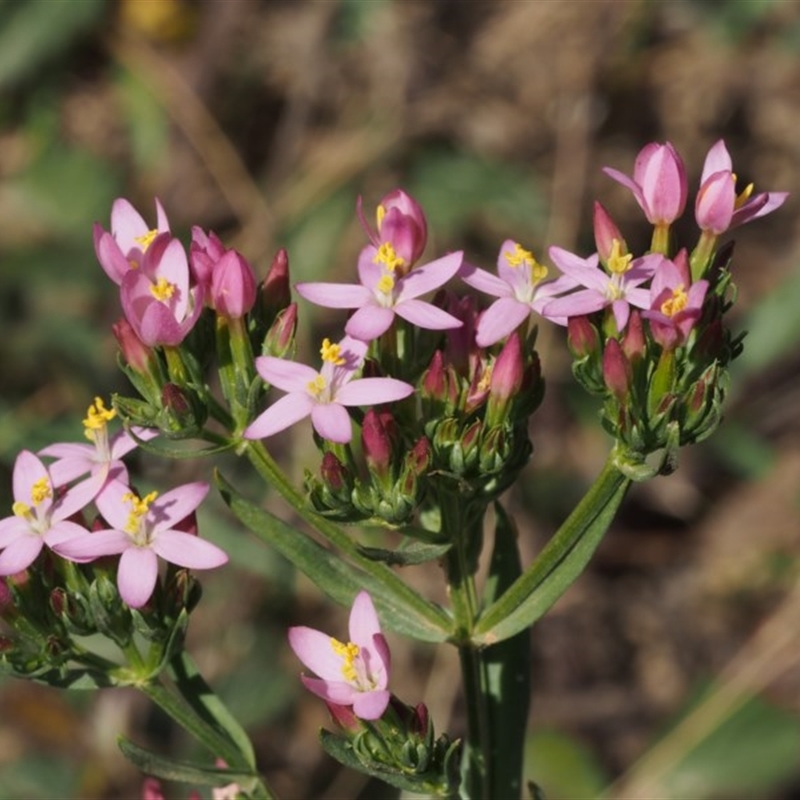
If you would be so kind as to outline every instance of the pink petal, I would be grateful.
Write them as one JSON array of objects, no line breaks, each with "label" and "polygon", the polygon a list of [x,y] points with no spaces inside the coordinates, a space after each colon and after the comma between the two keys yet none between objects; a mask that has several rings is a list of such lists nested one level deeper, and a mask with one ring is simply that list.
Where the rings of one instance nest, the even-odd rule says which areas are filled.
[{"label": "pink petal", "polygon": [[323,438],[336,443],[348,443],[352,437],[352,429],[350,417],[343,405],[332,402],[313,405],[311,413],[312,424],[317,433]]},{"label": "pink petal", "polygon": [[710,148],[705,159],[700,181],[701,185],[714,173],[726,171],[732,171],[732,161],[723,139],[720,139]]},{"label": "pink petal", "polygon": [[361,719],[368,720],[375,720],[381,717],[389,704],[390,696],[390,692],[386,690],[377,690],[375,691],[359,693],[353,700],[353,713]]},{"label": "pink petal", "polygon": [[43,538],[37,535],[25,535],[16,539],[5,548],[0,556],[0,576],[11,575],[26,569],[36,560],[44,544]]},{"label": "pink petal", "polygon": [[456,274],[461,267],[463,260],[463,252],[459,251],[447,255],[423,266],[414,269],[404,277],[399,280],[397,284],[396,304],[419,296],[440,287]]},{"label": "pink petal", "polygon": [[309,678],[305,676],[301,676],[301,680],[305,687],[310,691],[323,699],[338,705],[352,705],[358,697],[364,694],[350,684],[343,681],[328,681]]},{"label": "pink petal", "polygon": [[183,520],[199,506],[207,495],[210,488],[209,484],[205,482],[192,482],[175,488],[157,497],[150,507],[146,518],[152,522],[152,530],[156,532],[169,528]]},{"label": "pink petal", "polygon": [[[92,471],[96,463],[95,459],[83,455],[62,458],[50,465],[49,470],[54,486],[59,487],[64,486],[79,477]],[[91,453],[95,453],[94,448],[88,448]],[[43,450],[41,454],[47,457]]]},{"label": "pink petal", "polygon": [[599,292],[604,293],[610,277],[598,266],[599,260],[596,254],[587,259],[583,259],[574,254],[559,247],[553,246],[548,250],[550,257],[563,273],[571,278],[581,285]]},{"label": "pink petal", "polygon": [[158,556],[171,563],[192,569],[211,569],[227,563],[228,557],[226,553],[214,544],[191,534],[180,531],[171,530],[159,532],[152,544],[152,549]]},{"label": "pink petal", "polygon": [[131,493],[130,486],[118,480],[111,480],[95,500],[99,512],[108,523],[110,527],[123,531],[127,525],[131,509],[130,502],[122,498]]},{"label": "pink petal", "polygon": [[374,405],[391,402],[403,399],[413,393],[414,387],[409,384],[399,380],[390,378],[363,378],[351,381],[340,388],[336,394],[336,403],[346,406]]},{"label": "pink petal", "polygon": [[91,536],[91,532],[82,526],[66,520],[54,524],[44,535],[44,542],[51,548],[61,543],[78,537]]},{"label": "pink petal", "polygon": [[459,276],[466,284],[475,289],[491,296],[498,297],[507,297],[512,294],[512,290],[507,282],[492,274],[486,271],[470,265],[465,265],[459,274]]},{"label": "pink petal", "polygon": [[129,536],[121,530],[104,530],[90,533],[87,535],[68,539],[53,545],[52,549],[64,558],[82,563],[104,556],[120,554],[134,547]]},{"label": "pink petal", "polygon": [[374,635],[381,633],[380,622],[371,597],[368,592],[362,590],[355,596],[351,609],[349,619],[349,640],[361,647],[371,647]]},{"label": "pink petal", "polygon": [[316,404],[312,397],[305,392],[292,392],[279,399],[270,406],[250,424],[243,434],[245,439],[262,439],[273,435],[289,427],[309,415]]},{"label": "pink petal", "polygon": [[158,575],[158,560],[156,554],[148,548],[131,547],[121,554],[117,576],[117,583],[121,598],[132,608],[138,608],[144,605],[151,596],[155,587]]},{"label": "pink petal", "polygon": [[402,318],[421,328],[432,330],[443,330],[461,327],[464,322],[430,303],[415,299],[408,299],[395,304],[395,313]]},{"label": "pink petal", "polygon": [[[31,494],[33,485],[44,478],[50,484],[50,477],[48,472],[41,460],[28,450],[23,450],[18,455],[15,461],[12,480],[14,500],[29,505],[33,505]],[[52,498],[43,500],[39,507],[43,510],[48,509],[52,504]]]},{"label": "pink petal", "polygon": [[585,289],[547,303],[542,310],[542,315],[548,318],[584,316],[604,308],[609,303],[602,294],[590,289]]},{"label": "pink petal", "polygon": [[300,283],[295,286],[298,294],[305,299],[322,307],[348,309],[358,308],[370,302],[373,296],[372,292],[364,286],[356,284],[343,284],[319,282],[315,283]]},{"label": "pink petal", "polygon": [[[111,458],[115,460],[123,457],[133,450],[138,446],[138,443],[132,434],[124,430],[117,433],[110,438],[110,450]],[[136,426],[132,430],[133,433],[139,440],[147,442],[159,435],[160,431],[156,429],[148,428],[144,428]]]},{"label": "pink petal", "polygon": [[788,192],[772,192],[765,195],[759,194],[752,198],[740,208],[735,211],[731,223],[731,227],[735,227],[770,213],[780,207],[785,201],[789,194]]},{"label": "pink petal", "polygon": [[629,303],[625,300],[619,299],[612,302],[612,309],[617,327],[618,331],[623,331],[629,319],[630,311]]},{"label": "pink petal", "polygon": [[96,257],[101,266],[111,280],[119,286],[123,277],[131,268],[130,263],[111,234],[103,230],[99,225],[95,224],[93,231]]},{"label": "pink petal", "polygon": [[367,343],[380,336],[389,329],[394,319],[395,313],[393,309],[370,305],[358,309],[350,318],[345,326],[345,333]]},{"label": "pink petal", "polygon": [[[137,318],[131,318],[126,311],[126,315],[144,344],[151,347],[158,346],[177,346],[184,339],[184,334],[176,318],[169,307],[152,297],[144,306],[141,315]],[[123,309],[125,309],[125,304],[123,300]]]},{"label": "pink petal", "polygon": [[307,392],[308,384],[314,381],[319,373],[309,366],[285,359],[269,356],[262,356],[255,359],[257,371],[266,382],[284,391],[291,392]]},{"label": "pink petal", "polygon": [[646,211],[646,203],[640,187],[633,179],[621,172],[610,167],[603,167],[602,171],[607,175],[630,190],[634,195],[635,199],[642,209]]},{"label": "pink petal", "polygon": [[84,508],[95,499],[108,480],[108,465],[102,469],[98,470],[87,479],[79,483],[58,498],[51,511],[51,520],[55,522],[66,519]]},{"label": "pink petal", "polygon": [[304,626],[289,627],[288,636],[289,644],[295,654],[304,665],[322,679],[328,681],[343,681],[342,671],[343,657],[335,652],[332,645],[332,638],[323,632]]},{"label": "pink petal", "polygon": [[142,217],[136,210],[129,201],[123,198],[118,198],[113,202],[111,213],[111,232],[124,252],[134,247],[139,247],[136,239],[143,236],[149,232],[149,228]]},{"label": "pink petal", "polygon": [[18,538],[22,536],[28,535],[31,531],[28,521],[21,517],[14,515],[0,520],[0,549],[5,548]]},{"label": "pink petal", "polygon": [[479,318],[475,339],[478,345],[482,347],[487,347],[499,341],[507,336],[512,332],[529,317],[531,309],[528,305],[510,297],[497,299]]},{"label": "pink petal", "polygon": [[379,280],[386,274],[386,270],[385,265],[374,260],[378,251],[376,247],[368,245],[360,251],[357,267],[360,283],[369,290],[370,294],[374,294]]}]

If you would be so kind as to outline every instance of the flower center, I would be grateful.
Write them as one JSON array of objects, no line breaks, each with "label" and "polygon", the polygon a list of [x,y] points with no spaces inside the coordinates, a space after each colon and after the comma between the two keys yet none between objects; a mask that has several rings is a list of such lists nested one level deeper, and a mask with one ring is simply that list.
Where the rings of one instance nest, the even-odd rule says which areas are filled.
[{"label": "flower center", "polygon": [[373,263],[377,263],[385,265],[386,269],[393,272],[405,266],[405,260],[397,254],[391,242],[384,242],[378,249],[376,254],[373,259]]},{"label": "flower center", "polygon": [[345,358],[341,355],[342,350],[340,345],[331,343],[329,339],[325,338],[322,343],[320,352],[323,361],[331,363],[336,366],[340,366],[345,364]]},{"label": "flower center", "polygon": [[341,670],[343,676],[346,681],[352,684],[358,680],[359,675],[355,665],[355,660],[359,657],[360,651],[359,646],[351,642],[343,643],[331,637],[331,646],[335,654],[343,659]]},{"label": "flower center", "polygon": [[155,284],[150,287],[151,295],[161,302],[165,302],[172,298],[177,288],[174,283],[170,283],[165,277],[160,276]]},{"label": "flower center", "polygon": [[392,276],[388,274],[384,274],[377,283],[376,288],[385,295],[390,295],[395,286],[395,282]]},{"label": "flower center", "polygon": [[40,505],[46,499],[52,498],[53,494],[50,482],[47,477],[42,477],[33,483],[31,487],[30,494],[32,506],[22,501],[17,501],[12,504],[12,513],[16,516],[23,518],[30,522],[34,522],[33,508]]},{"label": "flower center", "polygon": [[621,244],[619,240],[615,238],[612,241],[612,247],[607,262],[608,270],[615,275],[621,275],[628,271],[632,265],[632,253],[622,254],[621,249]]},{"label": "flower center", "polygon": [[124,531],[131,535],[137,545],[141,545],[146,544],[146,534],[143,530],[142,522],[148,511],[152,503],[158,496],[158,491],[152,491],[143,498],[139,498],[135,493],[129,492],[123,495],[122,500],[129,503],[131,507]]},{"label": "flower center", "polygon": [[318,374],[314,379],[307,384],[307,390],[315,399],[319,399],[322,394],[325,390],[327,386],[327,382],[323,376]]},{"label": "flower center", "polygon": [[86,417],[83,421],[85,437],[91,441],[95,441],[99,432],[105,431],[108,422],[114,418],[117,413],[115,409],[106,409],[103,401],[100,397],[96,397],[93,404],[89,406]]},{"label": "flower center", "polygon": [[688,297],[683,284],[679,284],[676,288],[672,290],[672,295],[663,302],[660,307],[661,313],[670,318],[674,316],[685,309],[688,304]]},{"label": "flower center", "polygon": [[529,269],[531,283],[536,284],[547,276],[548,272],[547,267],[537,262],[531,251],[524,249],[519,243],[515,243],[515,248],[513,252],[505,254],[506,262],[513,268],[524,266]]}]

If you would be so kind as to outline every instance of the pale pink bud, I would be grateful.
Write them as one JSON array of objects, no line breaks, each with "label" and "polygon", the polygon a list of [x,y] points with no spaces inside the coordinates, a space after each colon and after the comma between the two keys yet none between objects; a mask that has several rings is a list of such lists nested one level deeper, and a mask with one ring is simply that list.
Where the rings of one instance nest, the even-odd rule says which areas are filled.
[{"label": "pale pink bud", "polygon": [[211,304],[218,314],[225,317],[235,319],[241,318],[251,310],[255,302],[256,296],[256,283],[252,268],[249,264],[240,254],[233,250],[229,250],[218,261],[213,270],[210,291],[210,298]]},{"label": "pale pink bud", "polygon": [[121,318],[118,322],[112,325],[112,331],[119,345],[124,360],[132,369],[141,374],[149,374],[155,363],[155,356],[152,350],[143,343],[127,319]]},{"label": "pale pink bud", "polygon": [[704,181],[697,194],[695,206],[695,215],[698,226],[701,230],[717,235],[721,234],[730,227],[734,212],[736,199],[735,179],[731,171],[721,171],[713,174]]},{"label": "pale pink bud", "polygon": [[626,255],[628,251],[624,238],[608,212],[599,202],[595,201],[594,206],[593,222],[595,242],[601,262],[606,263],[611,255],[615,239],[619,244],[619,255]]},{"label": "pale pink bud", "polygon": [[631,366],[620,345],[616,339],[612,338],[607,341],[603,355],[603,375],[606,385],[619,402],[623,402],[628,394],[632,379]]},{"label": "pale pink bud", "polygon": [[568,347],[574,358],[584,358],[592,355],[598,352],[600,347],[600,342],[598,333],[596,329],[591,323],[586,316],[576,316],[568,318]]}]

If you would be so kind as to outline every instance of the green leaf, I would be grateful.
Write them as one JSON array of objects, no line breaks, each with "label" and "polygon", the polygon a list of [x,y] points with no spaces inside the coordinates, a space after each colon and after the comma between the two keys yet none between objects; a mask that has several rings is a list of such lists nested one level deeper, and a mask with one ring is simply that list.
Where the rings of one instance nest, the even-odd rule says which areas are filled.
[{"label": "green leaf", "polygon": [[181,762],[155,754],[138,745],[121,735],[118,739],[118,745],[124,756],[145,774],[172,781],[207,786],[223,786],[236,782],[243,788],[250,786],[258,777],[250,773],[185,762]]},{"label": "green leaf", "polygon": [[404,566],[415,565],[439,559],[452,547],[452,543],[440,544],[433,544],[417,541],[406,540],[395,550],[390,550],[358,545],[358,551],[371,560],[383,562],[391,566]]},{"label": "green leaf", "polygon": [[242,498],[224,478],[217,473],[216,482],[222,496],[237,518],[250,530],[277,550],[305,574],[326,594],[341,605],[350,606],[356,594],[364,588],[370,593],[385,625],[399,633],[424,641],[439,642],[446,640],[450,632],[445,627],[440,627],[408,605],[377,578],[352,566],[341,557],[321,545],[302,531],[294,528],[267,511]]},{"label": "green leaf", "polygon": [[602,539],[627,491],[630,481],[614,465],[612,455],[598,478],[578,505],[533,563],[508,590],[481,615],[476,626],[473,641],[487,645],[493,644],[513,636],[539,619],[566,591],[582,572]]}]

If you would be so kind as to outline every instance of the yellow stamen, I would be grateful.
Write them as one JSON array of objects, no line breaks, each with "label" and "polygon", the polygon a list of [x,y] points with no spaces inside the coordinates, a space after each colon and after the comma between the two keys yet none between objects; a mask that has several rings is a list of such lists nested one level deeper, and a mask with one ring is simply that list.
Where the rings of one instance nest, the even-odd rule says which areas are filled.
[{"label": "yellow stamen", "polygon": [[134,237],[134,239],[141,247],[142,252],[146,252],[149,247],[157,236],[159,235],[159,231],[156,229],[152,229],[143,235],[138,237]]},{"label": "yellow stamen", "polygon": [[125,531],[131,534],[139,533],[141,520],[147,513],[151,504],[158,496],[158,491],[152,491],[143,498],[139,498],[135,493],[131,492],[123,494],[122,501],[131,503],[131,510],[126,524]]},{"label": "yellow stamen", "polygon": [[86,437],[90,440],[94,441],[96,431],[104,429],[109,421],[113,419],[116,415],[116,409],[106,409],[103,401],[100,397],[96,397],[93,404],[89,406],[86,417],[83,422]]},{"label": "yellow stamen", "polygon": [[548,273],[547,267],[537,262],[531,251],[524,249],[519,243],[515,243],[515,247],[513,252],[505,254],[506,261],[513,269],[522,266],[527,267],[530,271],[531,282],[535,284],[545,278]]},{"label": "yellow stamen", "polygon": [[748,200],[752,194],[754,189],[754,184],[750,183],[740,194],[736,197],[734,206],[736,210],[737,209],[741,208]]},{"label": "yellow stamen", "polygon": [[376,286],[379,291],[387,295],[391,293],[395,286],[395,282],[391,275],[385,274],[378,281]]},{"label": "yellow stamen", "polygon": [[42,477],[33,484],[31,488],[31,498],[34,505],[38,505],[44,501],[45,499],[52,498],[53,495],[50,483],[47,477]]},{"label": "yellow stamen", "polygon": [[393,246],[390,242],[384,242],[378,249],[377,253],[373,259],[373,263],[380,263],[385,265],[387,269],[393,272],[405,266],[405,260],[397,254]]},{"label": "yellow stamen", "polygon": [[344,662],[341,669],[343,677],[349,682],[354,682],[357,678],[357,672],[355,668],[354,663],[360,652],[359,646],[351,642],[343,643],[331,637],[331,646],[335,654],[343,658]]},{"label": "yellow stamen", "polygon": [[165,302],[171,298],[176,290],[176,286],[168,281],[162,275],[150,289],[152,295],[158,300],[162,302]]},{"label": "yellow stamen", "polygon": [[337,366],[345,365],[345,359],[341,354],[341,346],[338,344],[331,343],[329,339],[325,338],[322,343],[320,352],[323,361],[331,363]]},{"label": "yellow stamen", "polygon": [[20,501],[15,501],[12,506],[12,513],[16,516],[31,520],[33,517],[31,507],[25,503]]},{"label": "yellow stamen", "polygon": [[480,392],[488,391],[491,381],[494,363],[492,363],[487,365],[477,385],[477,390]]},{"label": "yellow stamen", "polygon": [[384,218],[386,214],[386,208],[381,204],[379,204],[376,209],[376,214],[377,228],[379,232]]},{"label": "yellow stamen", "polygon": [[322,375],[317,375],[314,379],[307,384],[307,389],[313,397],[318,398],[325,389],[327,385],[325,379]]},{"label": "yellow stamen", "polygon": [[612,241],[612,247],[607,262],[608,270],[614,274],[622,274],[626,272],[631,268],[632,262],[632,254],[621,254],[621,244],[619,240],[615,238]]},{"label": "yellow stamen", "polygon": [[660,309],[661,313],[668,317],[672,317],[681,311],[685,309],[688,304],[688,297],[683,284],[679,284],[672,292],[672,296],[665,300],[661,305]]}]

